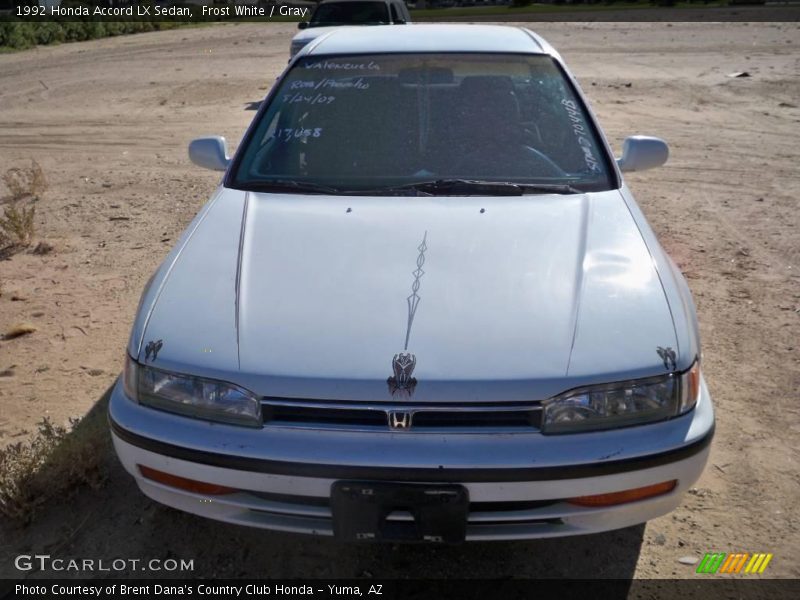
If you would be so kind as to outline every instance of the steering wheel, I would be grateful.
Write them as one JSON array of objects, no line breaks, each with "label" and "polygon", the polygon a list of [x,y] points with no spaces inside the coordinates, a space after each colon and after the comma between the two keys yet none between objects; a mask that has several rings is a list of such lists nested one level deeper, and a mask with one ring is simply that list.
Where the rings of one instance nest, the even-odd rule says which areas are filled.
[{"label": "steering wheel", "polygon": [[[567,177],[567,173],[545,154],[530,146],[523,144],[511,144],[496,148],[482,147],[462,155],[457,159],[452,168],[457,174],[470,173],[477,177],[496,177],[498,173],[497,169],[492,169],[493,164],[501,163],[502,174],[517,177],[526,177],[537,176],[551,178]],[[491,157],[490,162],[486,157]]]}]

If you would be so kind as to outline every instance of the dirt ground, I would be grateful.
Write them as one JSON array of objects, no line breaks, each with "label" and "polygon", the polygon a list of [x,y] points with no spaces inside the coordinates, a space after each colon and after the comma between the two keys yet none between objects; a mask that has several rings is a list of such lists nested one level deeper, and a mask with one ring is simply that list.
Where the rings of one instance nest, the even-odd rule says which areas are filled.
[{"label": "dirt ground", "polygon": [[[25,528],[0,520],[0,576],[17,577],[12,558],[22,552],[93,558],[175,557],[195,560],[195,575],[295,577],[692,577],[694,569],[678,559],[714,551],[772,552],[775,556],[764,576],[800,578],[797,502],[800,497],[800,220],[797,200],[800,195],[800,26],[780,23],[571,24],[547,23],[535,27],[559,50],[578,77],[616,150],[627,134],[655,134],[671,143],[669,165],[627,179],[660,239],[687,276],[698,307],[704,353],[704,369],[717,410],[717,433],[707,471],[677,511],[643,526],[601,535],[545,541],[476,544],[453,548],[340,546],[329,541],[226,526],[159,507],[144,498],[110,455],[108,484],[46,506],[33,524]],[[222,133],[235,147],[261,99],[285,65],[292,26],[246,24],[186,29],[44,48],[0,56],[0,169],[25,165],[33,158],[42,165],[50,187],[36,205],[36,238],[55,247],[47,256],[23,252],[0,262],[0,329],[25,320],[39,328],[34,334],[0,342],[0,447],[27,438],[45,414],[58,423],[92,410],[119,373],[125,344],[142,286],[217,183],[218,175],[190,165],[185,148],[191,138]]]}]

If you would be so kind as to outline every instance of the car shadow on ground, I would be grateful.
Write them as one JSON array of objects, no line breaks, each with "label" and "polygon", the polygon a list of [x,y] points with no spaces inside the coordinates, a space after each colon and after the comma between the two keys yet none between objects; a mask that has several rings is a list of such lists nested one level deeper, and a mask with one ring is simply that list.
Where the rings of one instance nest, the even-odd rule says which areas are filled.
[{"label": "car shadow on ground", "polygon": [[[530,541],[472,543],[450,546],[396,544],[386,545],[340,544],[330,539],[273,532],[215,522],[158,505],[140,493],[132,478],[126,473],[114,455],[106,422],[109,388],[64,442],[84,449],[81,461],[94,464],[68,466],[59,458],[60,468],[90,467],[102,475],[101,485],[76,484],[40,506],[32,522],[24,526],[0,516],[0,536],[4,541],[0,556],[0,578],[80,577],[283,578],[601,578],[630,579],[634,575],[644,534],[644,525],[602,534]],[[21,554],[45,554],[66,559],[101,559],[108,564],[114,559],[171,559],[193,561],[191,570],[156,573],[139,564],[135,570],[92,572],[19,571],[15,567],[15,557]]]}]

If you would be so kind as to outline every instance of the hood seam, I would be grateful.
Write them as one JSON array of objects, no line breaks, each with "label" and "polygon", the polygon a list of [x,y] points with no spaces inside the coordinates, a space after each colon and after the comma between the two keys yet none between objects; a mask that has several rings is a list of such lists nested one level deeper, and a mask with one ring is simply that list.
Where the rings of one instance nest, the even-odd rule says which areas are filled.
[{"label": "hood seam", "polygon": [[680,337],[678,333],[673,308],[663,281],[662,275],[658,267],[658,264],[637,220],[624,194],[619,190],[620,197],[637,229],[650,257],[651,265],[658,279],[661,290],[670,315],[676,348],[676,355],[679,360],[681,356]]},{"label": "hood seam", "polygon": [[577,272],[575,285],[577,292],[573,314],[574,321],[572,330],[572,338],[565,373],[566,378],[569,374],[571,363],[571,359],[573,354],[578,331],[580,312],[586,278],[584,266],[588,242],[589,222],[591,217],[590,204],[591,200],[587,194],[583,194],[582,205],[581,238],[579,256],[580,264]]},{"label": "hood seam", "polygon": [[237,263],[235,283],[235,293],[234,297],[235,307],[235,325],[237,356],[237,367],[241,370],[240,343],[240,300],[242,272],[243,250],[246,228],[247,215],[250,193],[246,191],[243,206],[237,257]]}]

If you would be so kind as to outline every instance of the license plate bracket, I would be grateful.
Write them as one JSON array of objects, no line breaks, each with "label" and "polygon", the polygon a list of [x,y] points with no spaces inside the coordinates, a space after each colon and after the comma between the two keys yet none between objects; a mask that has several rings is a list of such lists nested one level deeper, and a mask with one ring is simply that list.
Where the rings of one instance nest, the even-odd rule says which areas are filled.
[{"label": "license plate bracket", "polygon": [[458,543],[465,540],[469,500],[467,488],[459,485],[432,485],[383,482],[338,481],[333,483],[331,490],[331,503],[335,537],[341,541]]}]

